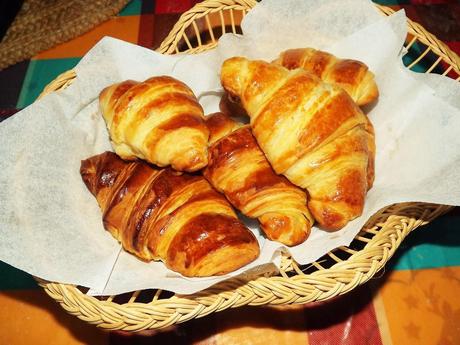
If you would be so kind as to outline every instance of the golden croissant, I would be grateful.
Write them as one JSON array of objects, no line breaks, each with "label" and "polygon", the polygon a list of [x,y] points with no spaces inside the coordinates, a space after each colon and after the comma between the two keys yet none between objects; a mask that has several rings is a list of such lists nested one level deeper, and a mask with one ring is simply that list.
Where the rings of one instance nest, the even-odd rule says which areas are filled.
[{"label": "golden croissant", "polygon": [[114,150],[123,159],[131,160],[137,157],[162,167],[170,165],[176,170],[193,172],[202,168],[207,164],[207,149],[209,132],[204,122],[203,110],[193,93],[185,84],[171,77],[164,76],[150,78],[143,82],[138,82],[130,80],[109,86],[102,91],[99,97],[101,111],[107,125]]},{"label": "golden croissant", "polygon": [[366,192],[370,186],[368,182],[373,180],[373,172],[368,171],[369,162],[375,149],[374,138],[368,131],[373,127],[367,118],[346,92],[340,87],[322,82],[319,78],[301,69],[290,71],[282,66],[261,61],[252,61],[239,57],[226,60],[223,64],[221,74],[222,85],[232,97],[238,97],[250,117],[252,131],[257,141],[276,173],[285,175],[292,183],[307,190],[309,194],[308,208],[323,229],[337,230],[362,213]]},{"label": "golden croissant", "polygon": [[283,51],[275,62],[289,69],[303,68],[307,71],[316,75],[323,81],[337,85],[343,88],[352,98],[357,104],[361,106],[369,103],[375,100],[379,95],[377,86],[374,79],[374,75],[365,64],[357,60],[345,59],[340,59],[326,52],[309,48],[293,49]]},{"label": "golden croissant", "polygon": [[235,270],[254,260],[259,254],[259,246],[255,237],[239,220],[227,200],[210,186],[204,177],[177,172],[169,168],[158,170],[141,161],[125,162],[112,152],[106,152],[82,161],[80,172],[83,180],[90,191],[96,198],[103,214],[103,226],[122,244],[123,248],[145,261],[162,259],[167,267],[186,276],[208,276],[224,274]]},{"label": "golden croissant", "polygon": [[290,183],[286,178],[275,173],[260,149],[248,126],[243,126],[220,112],[207,117],[206,122],[210,131],[209,163],[203,173],[210,183],[219,191],[225,194],[229,201],[246,216],[258,219],[262,229],[269,239],[278,241],[289,246],[297,245],[305,241],[309,234],[314,220],[306,207],[307,195],[299,188]]}]

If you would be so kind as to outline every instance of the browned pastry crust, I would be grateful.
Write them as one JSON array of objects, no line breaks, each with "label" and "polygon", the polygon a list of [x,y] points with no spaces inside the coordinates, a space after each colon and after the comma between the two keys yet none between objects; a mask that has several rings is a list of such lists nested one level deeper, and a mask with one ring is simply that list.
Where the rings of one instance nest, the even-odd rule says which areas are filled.
[{"label": "browned pastry crust", "polygon": [[211,134],[210,141],[212,143],[209,149],[209,163],[204,171],[204,175],[215,188],[224,194],[232,204],[244,214],[249,217],[258,219],[262,229],[269,239],[278,241],[289,246],[297,245],[305,241],[309,234],[313,223],[313,218],[308,210],[306,205],[307,199],[305,192],[292,184],[284,177],[276,174],[271,167],[252,134],[250,128],[237,123],[222,113],[217,113],[207,117],[206,121]]},{"label": "browned pastry crust", "polygon": [[378,89],[373,74],[364,63],[356,60],[346,59],[340,59],[326,52],[309,48],[300,48],[287,50],[281,53],[279,58],[273,61],[289,69],[302,68],[309,72],[314,74],[322,80],[342,87],[353,99],[358,105],[362,106],[371,102],[378,98]]},{"label": "browned pastry crust", "polygon": [[258,143],[276,172],[284,175],[293,183],[307,190],[310,196],[308,207],[321,227],[330,230],[337,230],[362,213],[365,195],[373,178],[369,169],[374,165],[369,163],[369,157],[373,157],[372,147],[375,151],[374,137],[368,134],[372,128],[367,118],[346,92],[342,88],[322,82],[319,78],[301,69],[290,71],[280,65],[267,63],[262,61],[251,61],[238,56],[225,61],[222,67],[221,76],[222,85],[229,94],[239,97],[250,118],[252,131]]},{"label": "browned pastry crust", "polygon": [[224,93],[219,104],[219,108],[221,112],[228,116],[243,118],[245,118],[248,116],[247,113],[240,103],[239,99],[235,99],[231,97],[228,93]]},{"label": "browned pastry crust", "polygon": [[367,188],[368,190],[372,188],[375,176],[375,156],[376,152],[375,137],[374,127],[368,118],[366,117],[365,129],[367,133],[367,142],[368,154],[367,177]]},{"label": "browned pastry crust", "polygon": [[225,198],[212,188],[203,177],[176,172],[169,168],[158,170],[141,161],[125,162],[112,152],[106,152],[82,161],[80,172],[84,182],[90,191],[96,198],[103,214],[103,226],[122,244],[123,248],[145,261],[162,259],[167,267],[186,276],[208,276],[224,274],[235,270],[254,260],[259,254],[258,242],[252,233],[241,223]]},{"label": "browned pastry crust", "polygon": [[204,167],[207,163],[207,144],[209,132],[204,122],[203,110],[193,93],[185,84],[171,77],[164,76],[150,78],[143,82],[138,82],[130,80],[109,86],[101,92],[99,97],[101,110],[109,131],[113,147],[117,154],[124,159],[131,160],[137,157],[162,167],[170,165],[175,169],[181,171],[195,171]]}]

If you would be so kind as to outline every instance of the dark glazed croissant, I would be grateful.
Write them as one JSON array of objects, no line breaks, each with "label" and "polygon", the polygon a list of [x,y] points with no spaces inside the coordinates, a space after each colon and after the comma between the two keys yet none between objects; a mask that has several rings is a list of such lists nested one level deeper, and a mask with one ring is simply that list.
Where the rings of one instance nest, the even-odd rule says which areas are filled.
[{"label": "dark glazed croissant", "polygon": [[356,60],[346,59],[340,59],[326,52],[309,48],[292,49],[282,52],[279,57],[275,62],[289,69],[302,68],[309,72],[314,74],[325,82],[337,85],[343,88],[352,98],[357,104],[361,106],[369,103],[375,100],[379,95],[377,86],[375,82],[373,74],[364,63]]},{"label": "dark glazed croissant", "polygon": [[117,154],[124,159],[131,160],[137,157],[162,167],[170,165],[175,169],[181,171],[195,171],[204,167],[207,163],[207,149],[209,132],[204,122],[203,111],[192,91],[183,83],[173,78],[166,76],[152,77],[141,83],[129,80],[108,87],[102,91],[99,97],[101,110],[109,131],[113,147]]},{"label": "dark glazed croissant", "polygon": [[96,198],[103,214],[104,227],[122,244],[123,248],[145,261],[162,259],[167,267],[186,276],[208,276],[224,274],[235,270],[254,260],[259,254],[258,242],[252,233],[240,222],[227,200],[211,187],[203,177],[176,172],[169,168],[158,170],[141,161],[125,162],[112,152],[106,152],[82,161],[80,172],[87,187]]},{"label": "dark glazed croissant", "polygon": [[303,191],[289,182],[286,178],[275,173],[260,149],[248,126],[242,126],[220,112],[207,117],[206,122],[210,131],[209,165],[204,169],[204,175],[215,188],[226,195],[229,201],[246,216],[259,219],[262,229],[269,239],[278,241],[289,246],[297,245],[305,241],[309,234],[314,220],[306,207],[307,197]]},{"label": "dark glazed croissant", "polygon": [[369,186],[368,182],[373,180],[373,171],[368,173],[369,159],[373,158],[374,138],[367,132],[372,126],[365,115],[342,88],[322,82],[319,78],[301,69],[290,71],[280,65],[267,63],[262,61],[251,61],[238,56],[225,61],[222,67],[221,76],[222,85],[231,96],[239,97],[250,118],[252,131],[259,144],[275,171],[286,176],[291,182],[307,190],[310,197],[308,206],[314,217],[323,228],[331,230],[340,229],[349,221],[362,213],[365,196]]}]

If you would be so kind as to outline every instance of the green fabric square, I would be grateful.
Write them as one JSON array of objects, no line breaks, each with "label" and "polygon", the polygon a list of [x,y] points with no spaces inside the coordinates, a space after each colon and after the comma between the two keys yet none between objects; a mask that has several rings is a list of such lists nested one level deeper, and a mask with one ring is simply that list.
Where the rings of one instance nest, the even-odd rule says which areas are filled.
[{"label": "green fabric square", "polygon": [[36,282],[32,277],[32,276],[5,263],[0,261],[0,290],[25,289],[35,289],[39,287]]},{"label": "green fabric square", "polygon": [[[421,46],[417,41],[416,43],[415,43],[411,46],[409,50],[403,57],[403,62],[405,66],[408,66],[418,58],[423,52],[425,48]],[[427,68],[420,60],[418,63],[411,67],[411,70],[415,72],[422,73],[426,72]]]},{"label": "green fabric square", "polygon": [[437,219],[431,223],[416,230],[406,238],[396,252],[395,256],[390,263],[390,267],[397,270],[408,270],[455,266],[460,266],[460,216],[456,215],[447,215]]},{"label": "green fabric square", "polygon": [[78,63],[81,58],[66,58],[64,59],[55,59],[31,60],[25,76],[20,95],[17,104],[17,108],[23,108],[33,103],[43,90],[45,86],[55,79],[57,76],[66,71],[73,68]]},{"label": "green fabric square", "polygon": [[410,4],[410,0],[373,0],[374,2],[379,4],[382,5],[388,6],[397,5]]},{"label": "green fabric square", "polygon": [[123,16],[140,15],[142,11],[142,0],[132,0],[120,11],[119,16]]}]

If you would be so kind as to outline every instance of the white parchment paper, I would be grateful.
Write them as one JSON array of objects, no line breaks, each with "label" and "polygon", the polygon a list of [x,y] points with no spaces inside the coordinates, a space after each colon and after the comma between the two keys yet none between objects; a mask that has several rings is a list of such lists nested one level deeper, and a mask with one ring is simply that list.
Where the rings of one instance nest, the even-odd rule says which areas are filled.
[{"label": "white parchment paper", "polygon": [[201,290],[229,277],[244,273],[242,279],[273,269],[278,263],[282,246],[261,236],[254,222],[247,222],[258,236],[262,251],[256,262],[224,277],[188,279],[170,271],[160,262],[144,263],[122,250],[117,242],[103,229],[100,210],[95,199],[86,189],[79,174],[80,160],[111,149],[104,121],[98,111],[97,96],[106,85],[128,79],[142,80],[155,75],[170,75],[187,83],[199,98],[207,113],[217,111],[222,90],[219,80],[220,65],[225,58],[236,55],[272,60],[283,50],[296,47],[312,47],[326,50],[343,58],[353,58],[365,62],[375,74],[380,93],[379,101],[368,114],[375,127],[377,148],[375,185],[368,194],[363,215],[338,232],[328,233],[315,228],[306,242],[289,250],[299,263],[310,263],[337,246],[348,245],[368,218],[379,209],[395,202],[422,201],[452,205],[460,205],[460,84],[445,77],[421,75],[408,71],[401,62],[401,51],[406,32],[406,20],[403,11],[387,18],[379,14],[373,4],[366,0],[288,0],[284,1],[264,0],[247,15],[242,25],[244,36],[224,35],[215,50],[197,55],[165,56],[131,44],[110,38],[103,39],[83,58],[76,68],[77,78],[69,88],[47,96],[0,124],[0,260],[44,279],[90,287],[91,294],[114,294],[145,288],[159,288],[186,294]]}]

